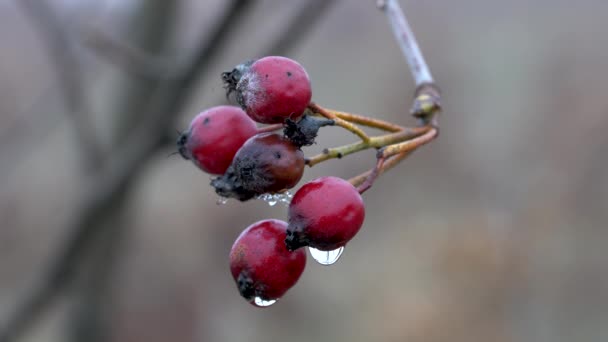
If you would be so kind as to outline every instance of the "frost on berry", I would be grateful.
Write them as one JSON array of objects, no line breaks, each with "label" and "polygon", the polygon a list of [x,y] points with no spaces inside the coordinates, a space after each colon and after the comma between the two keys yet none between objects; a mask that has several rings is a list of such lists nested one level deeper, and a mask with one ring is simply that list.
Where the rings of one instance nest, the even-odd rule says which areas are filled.
[{"label": "frost on berry", "polygon": [[252,63],[245,63],[228,72],[223,73],[222,77],[228,94],[235,93],[237,102],[253,120],[262,123],[282,123],[287,119],[297,120],[302,116],[311,99],[312,93],[310,79],[304,68],[297,62],[289,58],[277,56],[268,56],[257,60]]},{"label": "frost on berry", "polygon": [[285,137],[292,141],[297,146],[309,146],[313,144],[320,128],[326,126],[334,125],[336,123],[332,120],[324,119],[315,119],[308,115],[304,115],[300,120],[296,121],[289,119],[285,120],[285,127],[283,131]]},{"label": "frost on berry", "polygon": [[236,154],[231,164],[223,175],[214,179],[211,183],[218,195],[228,198],[233,198],[244,201],[266,193],[276,193],[294,187],[303,175],[305,162],[302,151],[290,141],[277,134],[267,133],[257,135],[249,139]]},{"label": "frost on berry", "polygon": [[220,75],[224,84],[224,88],[226,89],[226,96],[229,97],[231,93],[235,92],[238,83],[242,77],[253,63],[255,60],[250,60],[238,65],[230,71],[224,72]]}]

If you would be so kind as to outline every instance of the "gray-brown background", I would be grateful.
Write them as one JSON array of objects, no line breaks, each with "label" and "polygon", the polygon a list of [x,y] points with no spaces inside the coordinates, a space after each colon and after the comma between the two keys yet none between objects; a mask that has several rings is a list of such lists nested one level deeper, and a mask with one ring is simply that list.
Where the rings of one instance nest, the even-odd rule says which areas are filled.
[{"label": "gray-brown background", "polygon": [[[240,298],[228,271],[227,251],[242,229],[261,218],[286,218],[285,207],[270,207],[260,201],[219,205],[204,173],[177,157],[166,158],[171,148],[160,149],[145,165],[120,203],[117,228],[102,259],[109,261],[109,276],[102,276],[104,262],[86,263],[84,275],[63,293],[44,316],[23,335],[27,341],[73,341],[87,311],[99,310],[97,340],[120,341],[556,341],[605,341],[608,337],[608,258],[606,251],[608,210],[608,80],[607,1],[577,1],[414,1],[402,2],[444,96],[440,138],[382,177],[364,197],[367,210],[366,224],[336,265],[325,268],[310,261],[299,283],[277,304],[265,310],[255,309]],[[48,43],[17,1],[0,1],[0,303],[0,327],[39,282],[70,233],[68,225],[78,207],[78,194],[96,172],[82,168],[80,146],[62,101],[56,66],[48,58]],[[368,1],[343,1],[336,2],[287,55],[303,63],[312,78],[314,100],[327,107],[368,114],[400,123],[412,123],[407,114],[414,85],[384,16]],[[151,18],[137,17],[138,1],[55,1],[50,1],[75,43],[96,133],[110,156],[118,153],[121,144],[113,144],[123,118],[113,114],[139,74],[92,52],[84,32],[92,28],[129,42],[136,39]],[[185,128],[191,118],[204,108],[223,103],[223,91],[218,73],[257,55],[281,32],[304,1],[263,0],[253,6],[225,42],[220,54],[206,65],[208,72],[187,104],[170,130]],[[162,32],[145,43],[165,65],[183,60],[201,39],[207,39],[225,4],[221,1],[178,0],[173,30],[162,48]],[[305,179],[330,174],[348,178],[374,165],[374,154],[370,151],[307,169]],[[308,155],[354,138],[336,128],[326,128]],[[162,0],[142,0],[149,5]]]}]

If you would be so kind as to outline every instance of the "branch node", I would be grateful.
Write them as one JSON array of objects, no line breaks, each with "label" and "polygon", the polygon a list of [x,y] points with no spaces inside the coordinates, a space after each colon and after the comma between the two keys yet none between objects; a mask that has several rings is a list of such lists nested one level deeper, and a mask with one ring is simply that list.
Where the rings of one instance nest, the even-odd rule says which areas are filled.
[{"label": "branch node", "polygon": [[415,117],[423,120],[424,123],[428,123],[432,117],[441,111],[440,94],[438,87],[434,84],[429,83],[425,83],[418,86],[416,89],[414,101],[410,112]]}]

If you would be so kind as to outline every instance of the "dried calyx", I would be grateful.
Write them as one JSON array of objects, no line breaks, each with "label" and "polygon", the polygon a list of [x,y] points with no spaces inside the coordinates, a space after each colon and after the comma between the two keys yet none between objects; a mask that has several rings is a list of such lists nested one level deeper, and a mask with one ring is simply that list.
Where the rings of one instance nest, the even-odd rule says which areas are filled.
[{"label": "dried calyx", "polygon": [[250,60],[238,65],[230,71],[224,72],[221,75],[224,85],[225,90],[226,88],[226,96],[229,97],[231,93],[235,92],[237,85],[240,80],[242,76],[249,68],[254,62],[254,60]]},{"label": "dried calyx", "polygon": [[314,144],[320,128],[326,126],[331,126],[336,124],[333,120],[325,119],[318,119],[314,118],[307,113],[300,120],[296,121],[289,119],[286,120],[283,132],[285,137],[293,142],[297,147],[308,146]]}]

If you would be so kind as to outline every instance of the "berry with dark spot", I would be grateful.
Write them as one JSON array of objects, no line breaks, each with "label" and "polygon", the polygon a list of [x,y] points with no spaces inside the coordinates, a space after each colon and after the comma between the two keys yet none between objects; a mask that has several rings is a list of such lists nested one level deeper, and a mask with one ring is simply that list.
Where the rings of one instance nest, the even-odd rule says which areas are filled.
[{"label": "berry with dark spot", "polygon": [[365,216],[364,204],[360,194],[352,184],[338,177],[321,177],[304,185],[295,193],[288,210],[288,227],[285,242],[288,249],[293,250],[303,246],[309,246],[324,251],[331,251],[343,246],[355,236],[362,226]]},{"label": "berry with dark spot", "polygon": [[192,160],[194,164],[204,171],[211,174],[223,174],[231,163],[234,156],[243,144],[257,132],[256,124],[241,108],[234,106],[218,106],[209,109],[197,115],[192,121],[188,130],[180,135],[177,142],[178,150],[182,157],[188,160]]},{"label": "berry with dark spot", "polygon": [[289,140],[277,134],[271,133],[266,133],[253,136],[240,148],[234,157],[232,163],[223,175],[213,180],[211,184],[215,189],[217,194],[223,197],[232,198],[244,201],[265,193],[276,193],[294,187],[299,181],[303,175],[305,164],[303,152]]},{"label": "berry with dark spot", "polygon": [[228,93],[236,92],[236,100],[252,119],[261,123],[282,123],[288,118],[296,120],[302,116],[310,101],[312,95],[310,79],[304,68],[297,62],[289,58],[277,56],[269,56],[257,60],[250,65],[242,64],[231,71],[221,74]]},{"label": "berry with dark spot", "polygon": [[304,250],[288,251],[284,243],[286,233],[287,223],[283,221],[270,219],[257,222],[246,228],[235,241],[230,252],[230,269],[240,294],[248,301],[254,305],[256,297],[260,300],[269,301],[279,299],[297,282],[304,270],[306,262],[306,254]]}]

